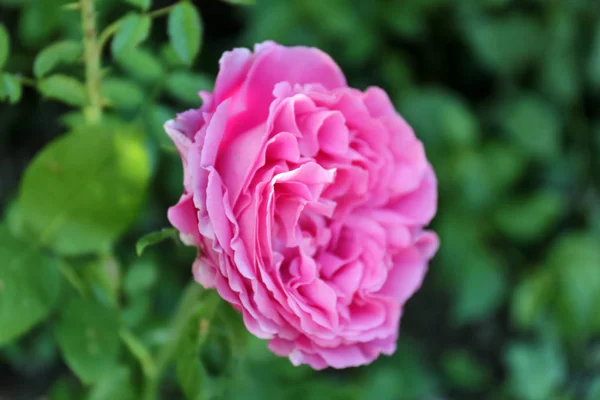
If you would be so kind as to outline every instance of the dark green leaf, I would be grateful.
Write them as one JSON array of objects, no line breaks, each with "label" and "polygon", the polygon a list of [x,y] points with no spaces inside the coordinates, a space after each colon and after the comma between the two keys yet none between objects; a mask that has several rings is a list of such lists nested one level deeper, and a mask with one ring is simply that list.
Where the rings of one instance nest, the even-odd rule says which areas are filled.
[{"label": "dark green leaf", "polygon": [[492,375],[490,370],[475,359],[471,354],[464,350],[451,350],[445,352],[442,359],[442,364],[444,371],[452,386],[471,392],[480,390],[490,383]]},{"label": "dark green leaf", "polygon": [[64,359],[74,373],[84,382],[89,384],[98,381],[115,368],[120,347],[118,311],[95,302],[74,297],[62,312],[55,328],[55,334]]},{"label": "dark green leaf", "polygon": [[34,73],[37,78],[41,78],[60,64],[69,64],[77,62],[81,58],[83,50],[81,44],[75,41],[59,41],[47,47],[38,54],[34,63]]},{"label": "dark green leaf", "polygon": [[203,297],[195,314],[182,332],[180,338],[177,351],[177,357],[176,370],[177,378],[187,398],[191,400],[204,397],[199,395],[207,389],[204,383],[206,380],[206,372],[200,360],[200,352],[203,345],[209,336],[209,332],[213,327],[213,318],[218,307],[221,303],[219,297],[213,292],[208,292]]},{"label": "dark green leaf", "polygon": [[561,124],[556,112],[542,99],[536,96],[525,94],[515,100],[507,101],[503,108],[500,116],[504,129],[509,137],[521,152],[535,159],[541,160],[545,160],[557,155],[560,151],[560,134]]},{"label": "dark green leaf", "polygon": [[176,236],[177,230],[173,228],[165,228],[160,231],[154,232],[147,234],[138,240],[136,244],[136,251],[139,257],[141,255],[146,247],[156,244],[168,239]]},{"label": "dark green leaf", "polygon": [[184,71],[176,71],[168,76],[166,83],[166,90],[172,97],[186,104],[190,105],[199,106],[201,103],[198,92],[203,90],[210,91],[213,85],[213,80],[204,75],[192,73]]},{"label": "dark green leaf", "polygon": [[10,50],[10,45],[9,36],[7,31],[3,24],[0,24],[0,69],[2,68],[8,57]]},{"label": "dark green leaf", "polygon": [[12,341],[45,318],[54,307],[59,294],[60,284],[59,264],[52,258],[41,253],[32,246],[32,244],[13,237],[5,225],[0,225],[0,346]]},{"label": "dark green leaf", "polygon": [[145,94],[141,88],[133,82],[122,78],[111,77],[104,80],[102,86],[102,95],[108,99],[109,105],[117,109],[130,110],[136,110],[145,102]]},{"label": "dark green leaf", "polygon": [[78,254],[107,250],[134,218],[141,203],[149,177],[149,158],[134,126],[107,129],[86,127],[58,138],[37,155],[26,171],[21,186],[19,201],[25,225],[39,235],[39,240],[61,254]]},{"label": "dark green leaf", "polygon": [[495,213],[494,220],[502,232],[517,240],[527,241],[542,237],[548,231],[552,228],[563,211],[564,207],[564,201],[560,194],[549,191],[540,191],[523,199],[514,199],[502,205]]},{"label": "dark green leaf", "polygon": [[536,322],[544,317],[544,310],[549,304],[554,294],[556,293],[554,284],[552,271],[543,269],[522,280],[513,293],[511,308],[511,321],[518,327],[524,329],[529,329],[535,326]]},{"label": "dark green leaf", "polygon": [[141,10],[146,11],[151,7],[151,4],[152,0],[125,0],[129,3],[135,6],[140,8]]},{"label": "dark green leaf", "polygon": [[170,13],[168,19],[168,33],[171,45],[181,60],[188,65],[192,63],[194,59],[200,50],[202,41],[203,27],[197,8],[190,2],[180,2]]},{"label": "dark green leaf", "polygon": [[133,49],[147,38],[150,32],[151,24],[151,18],[146,15],[142,15],[135,13],[128,13],[121,21],[117,32],[112,42],[112,52],[115,57],[118,58],[124,53]]},{"label": "dark green leaf", "polygon": [[56,74],[44,79],[40,81],[38,87],[40,91],[44,96],[61,101],[72,106],[82,106],[86,101],[86,95],[84,85],[74,78],[64,75]]},{"label": "dark green leaf", "polygon": [[519,15],[502,18],[483,18],[474,20],[464,25],[466,29],[466,34],[472,48],[483,64],[501,74],[510,74],[518,72],[538,59],[544,43],[544,34],[540,26],[534,19]]},{"label": "dark green leaf", "polygon": [[456,302],[454,312],[456,323],[461,324],[471,323],[487,318],[495,312],[501,304],[506,292],[507,282],[506,273],[501,262],[491,253],[471,249],[471,254],[462,256],[462,268],[456,289]]},{"label": "dark green leaf", "polygon": [[600,89],[600,25],[596,25],[596,28],[594,36],[592,45],[592,49],[588,63],[588,73],[589,79],[592,85],[596,89]]},{"label": "dark green leaf", "polygon": [[583,232],[565,234],[554,245],[547,256],[546,267],[552,270],[556,275],[557,289],[553,296],[555,300],[555,307],[556,317],[564,334],[572,339],[584,339],[595,333],[600,332],[600,318],[591,317],[597,314],[598,306],[600,302],[600,242],[596,236]]},{"label": "dark green leaf", "polygon": [[256,4],[256,0],[223,0],[224,2],[237,5],[254,5]]}]

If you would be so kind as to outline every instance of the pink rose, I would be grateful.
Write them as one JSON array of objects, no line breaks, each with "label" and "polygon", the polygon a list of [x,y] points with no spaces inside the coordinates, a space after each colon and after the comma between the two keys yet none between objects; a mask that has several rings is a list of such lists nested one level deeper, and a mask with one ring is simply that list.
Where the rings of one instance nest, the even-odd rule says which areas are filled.
[{"label": "pink rose", "polygon": [[318,370],[328,366],[342,368],[369,363],[382,354],[394,353],[403,305],[422,284],[428,261],[438,249],[437,235],[423,229],[436,213],[436,178],[419,141],[408,124],[398,115],[384,90],[373,87],[364,92],[348,87],[342,71],[328,55],[314,48],[282,46],[269,41],[255,46],[254,53],[240,48],[223,54],[214,93],[200,92],[204,103],[200,109],[183,112],[164,126],[180,152],[184,168],[184,195],[167,213],[171,222],[181,233],[183,241],[200,249],[193,267],[194,278],[205,287],[214,288],[243,315],[246,326],[256,336],[270,340],[269,347],[277,355],[288,356],[294,365],[306,363]]}]

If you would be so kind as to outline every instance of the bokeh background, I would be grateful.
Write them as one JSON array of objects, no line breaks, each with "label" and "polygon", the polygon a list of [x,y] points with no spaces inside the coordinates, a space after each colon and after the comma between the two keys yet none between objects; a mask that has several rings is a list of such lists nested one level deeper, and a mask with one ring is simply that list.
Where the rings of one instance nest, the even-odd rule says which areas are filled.
[{"label": "bokeh background", "polygon": [[[167,227],[166,210],[181,194],[181,166],[162,130],[162,123],[180,111],[201,104],[194,92],[211,86],[222,51],[266,40],[316,46],[329,53],[343,68],[351,85],[363,89],[370,85],[382,86],[424,143],[439,180],[439,212],[432,226],[441,236],[441,246],[422,288],[405,307],[397,353],[363,368],[315,372],[269,354],[265,342],[248,336],[235,313],[220,305],[210,333],[202,347],[186,357],[195,367],[183,379],[178,361],[166,369],[160,385],[160,399],[179,399],[197,392],[201,398],[240,399],[453,399],[600,400],[600,3],[595,0],[261,0],[252,6],[238,6],[215,0],[196,1],[204,26],[203,50],[191,69],[179,65],[164,46],[167,39],[165,20],[155,19],[151,36],[143,45],[143,63],[105,62],[114,104],[113,118],[141,121],[151,162],[151,182],[140,213],[113,250],[92,261],[82,256],[72,260],[73,269],[99,298],[112,296],[121,323],[151,355],[167,342],[175,309],[190,279],[194,251],[169,240],[146,250],[140,258],[135,255],[135,241],[147,232]],[[62,304],[28,333],[0,346],[0,399],[101,399],[142,398],[144,380],[130,342],[121,345],[114,377],[93,385],[79,379],[61,355],[55,327]],[[24,87],[23,99],[15,105],[0,104],[0,210],[8,221],[25,167],[42,147],[74,126],[79,116],[73,109]],[[79,38],[78,14],[63,10],[63,0],[0,0],[0,20],[10,32],[12,47],[7,69],[30,75],[36,53],[57,39]],[[104,27],[133,8],[119,0],[98,0],[99,24]],[[171,4],[167,1],[154,0],[153,9]]]}]

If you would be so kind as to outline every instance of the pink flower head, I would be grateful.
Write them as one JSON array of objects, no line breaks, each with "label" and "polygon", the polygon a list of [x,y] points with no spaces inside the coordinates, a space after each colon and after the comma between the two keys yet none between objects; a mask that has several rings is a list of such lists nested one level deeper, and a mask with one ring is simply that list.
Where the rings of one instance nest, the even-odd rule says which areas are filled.
[{"label": "pink flower head", "polygon": [[203,102],[201,109],[186,111],[164,126],[180,152],[184,168],[184,192],[177,205],[170,208],[168,216],[186,243],[200,249],[193,267],[194,278],[205,287],[214,288],[242,314],[247,329],[256,336],[270,340],[269,347],[276,354],[289,357],[293,364],[308,364],[317,370],[327,367],[342,368],[369,363],[382,354],[394,353],[403,305],[422,284],[428,261],[438,249],[438,237],[424,228],[436,213],[436,178],[421,144],[408,124],[398,115],[384,90],[372,87],[363,92],[349,87],[341,70],[326,53],[308,47],[285,47],[270,41],[255,46],[254,53],[240,48],[224,54],[213,93],[200,92]]}]

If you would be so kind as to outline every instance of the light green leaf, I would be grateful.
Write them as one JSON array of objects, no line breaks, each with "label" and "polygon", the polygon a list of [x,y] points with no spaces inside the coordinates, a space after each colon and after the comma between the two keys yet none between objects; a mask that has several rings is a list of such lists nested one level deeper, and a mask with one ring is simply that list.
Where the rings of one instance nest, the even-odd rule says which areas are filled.
[{"label": "light green leaf", "polygon": [[158,269],[155,261],[151,258],[138,258],[132,265],[127,272],[124,282],[124,288],[128,295],[135,295],[143,292],[151,288],[156,283],[158,276]]},{"label": "light green leaf", "polygon": [[137,48],[134,48],[120,55],[117,61],[120,66],[129,74],[143,82],[155,84],[164,74],[164,69],[160,61],[149,51]]},{"label": "light green leaf", "polygon": [[26,171],[21,183],[19,201],[25,226],[38,234],[41,242],[61,254],[73,255],[107,250],[135,217],[142,201],[149,176],[149,157],[134,126],[124,126],[117,128],[83,127],[79,130],[60,137],[48,145],[35,158]]},{"label": "light green leaf", "polygon": [[35,249],[32,244],[13,237],[5,225],[0,225],[0,346],[10,342],[30,329],[45,318],[54,307],[59,294],[61,281],[58,262]]},{"label": "light green leaf", "polygon": [[44,96],[61,101],[72,106],[82,106],[86,101],[86,95],[84,85],[74,78],[66,75],[56,74],[44,79],[40,81],[38,87],[40,91]]},{"label": "light green leaf", "polygon": [[9,103],[14,104],[20,100],[22,93],[21,83],[15,76],[8,73],[0,73],[0,100],[8,99]]},{"label": "light green leaf", "polygon": [[202,41],[203,27],[201,19],[197,9],[191,2],[180,2],[170,13],[168,19],[168,33],[171,45],[181,60],[188,65],[192,63],[194,59],[200,50]]},{"label": "light green leaf", "polygon": [[2,68],[8,57],[10,50],[10,42],[8,33],[6,29],[3,24],[0,24],[0,69]]},{"label": "light green leaf", "polygon": [[123,366],[120,366],[109,371],[94,385],[86,400],[133,400],[137,398],[131,380],[131,374],[128,368]]},{"label": "light green leaf", "polygon": [[192,73],[185,71],[176,71],[168,76],[166,83],[166,90],[169,95],[185,104],[199,106],[201,103],[198,92],[203,90],[208,91],[212,90],[213,80],[205,75]]},{"label": "light green leaf", "polygon": [[81,273],[90,290],[97,298],[102,300],[103,303],[117,306],[119,298],[119,290],[121,283],[121,272],[119,263],[115,257],[107,255],[99,258],[86,264],[84,267],[80,267]]},{"label": "light green leaf", "polygon": [[129,3],[137,7],[138,7],[143,11],[147,11],[151,6],[151,4],[152,0],[125,0]]},{"label": "light green leaf", "polygon": [[55,328],[55,335],[62,354],[66,362],[74,373],[85,383],[89,384],[97,381],[115,368],[120,347],[118,310],[112,308],[108,308],[95,302],[75,297],[63,310]]},{"label": "light green leaf", "polygon": [[77,62],[81,58],[83,50],[81,44],[75,41],[61,41],[52,44],[41,51],[37,56],[34,62],[34,73],[37,78],[41,78],[60,64],[69,64]]},{"label": "light green leaf", "polygon": [[128,110],[135,110],[143,104],[145,100],[145,93],[140,87],[133,82],[126,79],[114,77],[104,79],[102,86],[102,95],[108,99],[109,105],[117,109]]},{"label": "light green leaf", "polygon": [[168,239],[175,237],[177,233],[177,230],[172,228],[165,228],[160,231],[154,232],[147,234],[138,240],[136,244],[136,251],[139,257],[142,254],[145,248],[161,242]]},{"label": "light green leaf", "polygon": [[142,15],[135,13],[129,13],[122,19],[117,32],[112,42],[112,53],[117,59],[124,52],[132,50],[149,36],[151,25],[151,18],[146,15]]},{"label": "light green leaf", "polygon": [[510,389],[516,398],[526,400],[546,400],[551,398],[554,392],[564,380],[566,375],[566,364],[563,356],[558,346],[554,341],[545,340],[535,344],[515,343],[510,345],[505,354],[505,360],[509,373],[508,381]]}]

